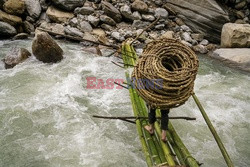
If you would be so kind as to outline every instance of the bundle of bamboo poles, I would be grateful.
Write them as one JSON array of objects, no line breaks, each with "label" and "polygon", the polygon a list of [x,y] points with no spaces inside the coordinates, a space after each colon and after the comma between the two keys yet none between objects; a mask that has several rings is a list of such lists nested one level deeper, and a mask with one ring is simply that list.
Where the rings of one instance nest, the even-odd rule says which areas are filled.
[{"label": "bundle of bamboo poles", "polygon": [[[169,129],[167,133],[168,142],[166,143],[162,142],[160,138],[161,132],[159,122],[156,122],[155,125],[156,130],[155,135],[150,135],[143,127],[148,124],[148,119],[136,119],[136,125],[137,129],[141,142],[148,166],[176,166],[181,165],[193,167],[197,167],[199,166],[197,162],[191,155],[187,149],[174,129],[171,123],[169,123]],[[134,114],[137,117],[142,116],[147,117],[148,115],[147,109],[144,101],[138,94],[135,89],[131,87],[129,90],[131,100]],[[122,48],[122,55],[124,63],[125,68],[131,67],[131,65],[135,65],[137,58],[135,51],[129,41],[123,43]],[[127,82],[130,83],[130,74],[128,69],[125,74],[127,79]],[[160,112],[158,110],[156,115],[160,116]]]}]

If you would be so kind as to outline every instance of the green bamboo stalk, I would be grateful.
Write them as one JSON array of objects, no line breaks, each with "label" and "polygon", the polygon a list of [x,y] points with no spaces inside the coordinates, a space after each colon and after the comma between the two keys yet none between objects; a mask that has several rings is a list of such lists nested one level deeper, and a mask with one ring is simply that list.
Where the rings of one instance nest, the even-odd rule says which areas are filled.
[{"label": "green bamboo stalk", "polygon": [[[160,160],[159,152],[156,147],[156,145],[153,141],[153,139],[151,135],[146,131],[143,129],[144,134],[146,139],[147,144],[148,142],[149,149],[151,152],[152,156],[152,160],[154,164],[154,165],[158,165],[162,163],[161,158]],[[139,102],[138,96],[135,90],[131,88],[132,92],[133,90],[133,95],[139,115],[141,115],[145,116],[142,111],[143,111],[141,107],[140,100]],[[141,123],[141,124],[143,128],[146,124],[147,126],[147,122],[146,120],[142,120]]]},{"label": "green bamboo stalk", "polygon": [[169,131],[172,136],[174,142],[175,142],[179,149],[182,154],[184,161],[188,166],[193,167],[199,167],[198,163],[197,162],[191,155],[186,147],[183,143],[173,127],[171,123],[172,122],[169,122],[168,127]]},{"label": "green bamboo stalk", "polygon": [[[153,135],[153,136],[150,135],[154,142],[154,144],[156,147],[157,151],[162,163],[166,163],[167,161],[164,154],[163,149],[162,149],[160,144],[157,138],[155,138],[157,137]],[[145,105],[144,101],[142,101],[135,90],[134,89],[135,95],[136,97],[137,95],[137,99],[139,103],[141,111],[141,115],[148,117],[146,116],[148,116],[147,111],[146,107],[145,109]],[[144,120],[143,122],[144,126],[147,125],[148,125],[148,120]],[[147,132],[146,132],[147,134],[149,133]]]},{"label": "green bamboo stalk", "polygon": [[[141,125],[140,120],[136,120],[136,124],[137,130],[139,135],[143,150],[144,154],[146,158],[146,162],[149,167],[151,167],[153,163],[152,162],[148,148],[145,140],[144,137],[142,130],[142,126]],[[129,89],[129,92],[131,100],[133,111],[135,116],[139,116],[136,111],[136,106],[134,105],[136,105],[134,100],[133,95],[132,89]],[[128,73],[125,74],[128,75]]]},{"label": "green bamboo stalk", "polygon": [[170,167],[171,166],[175,166],[176,164],[173,158],[171,153],[171,149],[166,145],[167,144],[163,142],[160,137],[161,135],[161,130],[159,125],[157,121],[155,124],[155,129],[159,137],[159,140],[161,144],[163,151],[166,157],[167,161]]},{"label": "green bamboo stalk", "polygon": [[[171,145],[171,146],[173,149],[174,153],[175,153],[180,164],[178,165],[186,165],[186,163],[185,163],[181,153],[178,147],[173,140],[173,139],[170,133],[169,132],[168,130],[167,133],[167,139]],[[156,115],[158,116],[162,115],[160,113],[160,110],[156,110]],[[159,122],[158,125],[159,127]]]},{"label": "green bamboo stalk", "polygon": [[192,96],[195,102],[200,110],[202,115],[205,120],[205,121],[207,124],[213,136],[216,141],[223,156],[225,161],[226,161],[228,167],[232,167],[234,166],[233,163],[230,158],[220,138],[211,122],[206,113],[199,100],[195,94],[194,92],[192,95]]}]

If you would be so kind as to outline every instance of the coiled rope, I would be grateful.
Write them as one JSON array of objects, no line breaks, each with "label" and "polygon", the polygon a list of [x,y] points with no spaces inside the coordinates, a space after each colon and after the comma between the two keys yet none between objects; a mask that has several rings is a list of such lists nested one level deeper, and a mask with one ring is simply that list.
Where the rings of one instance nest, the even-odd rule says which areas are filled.
[{"label": "coiled rope", "polygon": [[153,108],[168,109],[177,107],[185,103],[191,95],[193,91],[194,83],[196,76],[199,64],[196,54],[188,47],[177,40],[172,39],[162,38],[148,43],[142,54],[139,58],[135,67],[132,74],[132,83],[140,96]]}]

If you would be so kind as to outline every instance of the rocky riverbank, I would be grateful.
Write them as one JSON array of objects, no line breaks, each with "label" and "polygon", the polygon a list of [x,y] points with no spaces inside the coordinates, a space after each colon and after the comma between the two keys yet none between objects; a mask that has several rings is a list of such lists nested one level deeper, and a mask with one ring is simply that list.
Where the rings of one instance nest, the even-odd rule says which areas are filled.
[{"label": "rocky riverbank", "polygon": [[[60,34],[78,37],[106,44],[114,44],[119,43],[130,37],[134,38],[143,31],[142,30],[158,18],[159,18],[156,24],[141,35],[136,42],[137,45],[146,43],[152,40],[162,37],[177,38],[197,52],[204,54],[211,50],[215,49],[221,41],[220,38],[223,25],[228,22],[234,22],[242,24],[249,24],[250,16],[249,8],[250,4],[249,0],[232,0],[228,1],[202,0],[192,0],[188,1],[180,0],[105,0],[73,0],[69,1],[65,0],[0,0],[0,37],[4,38],[21,39],[26,38],[30,35],[33,37],[38,27]],[[85,46],[91,43],[84,42]],[[55,36],[60,38],[61,36]]]}]

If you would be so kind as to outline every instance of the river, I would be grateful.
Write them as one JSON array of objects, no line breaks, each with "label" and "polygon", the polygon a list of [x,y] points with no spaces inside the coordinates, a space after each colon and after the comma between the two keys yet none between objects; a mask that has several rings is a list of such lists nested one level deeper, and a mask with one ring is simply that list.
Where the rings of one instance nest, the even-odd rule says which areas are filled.
[{"label": "river", "polygon": [[[82,51],[81,45],[72,43],[60,42],[64,52],[64,58],[60,63],[52,64],[44,64],[32,57],[12,69],[5,70],[3,63],[0,63],[0,167],[21,167],[25,166],[44,167],[52,167],[56,166],[67,167],[76,167],[80,166],[93,167],[97,166],[101,167],[116,166],[142,167],[146,166],[135,125],[117,120],[107,120],[95,119],[91,115],[122,116],[132,116],[132,109],[127,89],[86,89],[86,77],[94,77],[105,80],[110,78],[117,79],[124,79],[124,70],[112,64],[111,60],[115,61],[120,60],[114,57],[101,57]],[[235,166],[242,167],[250,166],[250,118],[250,75],[226,67],[216,61],[200,55],[200,68],[195,84],[195,91],[227,149]],[[196,117],[197,121],[189,121],[177,120],[171,121],[193,156],[206,167],[222,167],[226,165],[221,154],[194,101],[190,98],[186,104],[170,112],[170,116],[185,116]],[[31,51],[31,40],[17,41],[10,41],[0,41],[0,58],[2,59],[11,47],[23,47]]]}]

